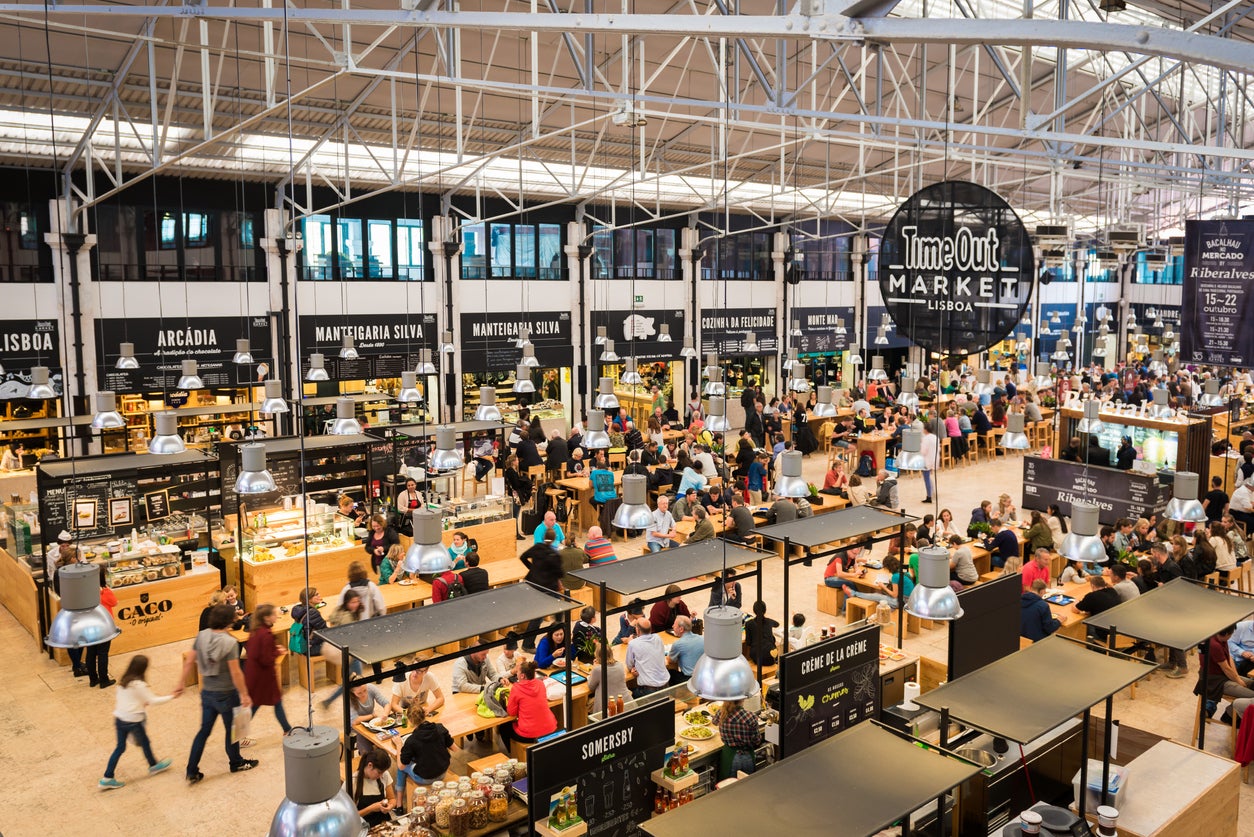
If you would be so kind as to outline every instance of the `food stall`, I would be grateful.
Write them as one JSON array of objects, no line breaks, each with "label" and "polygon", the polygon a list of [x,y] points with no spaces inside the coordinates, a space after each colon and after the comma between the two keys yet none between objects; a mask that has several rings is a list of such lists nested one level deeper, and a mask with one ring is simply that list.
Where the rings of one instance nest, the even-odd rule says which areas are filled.
[{"label": "food stall", "polygon": [[[30,541],[44,602],[38,633],[41,638],[60,606],[51,578],[45,577],[42,554],[62,530],[72,533],[81,558],[106,566],[108,583],[119,599],[114,615],[123,632],[113,645],[114,653],[124,653],[193,637],[208,596],[220,586],[220,576],[208,563],[208,549],[220,505],[218,461],[197,450],[171,455],[127,454],[41,462],[37,469],[39,537]],[[64,651],[56,651],[56,657],[65,664]]]},{"label": "food stall", "polygon": [[[1189,471],[1200,474],[1202,486],[1208,486],[1212,437],[1212,419],[1205,415],[1180,413],[1170,418],[1151,418],[1144,409],[1131,405],[1115,405],[1103,403],[1100,415],[1102,426],[1097,435],[1104,449],[1111,453],[1111,462],[1123,436],[1130,436],[1138,454],[1138,462],[1145,462],[1157,469]],[[1071,438],[1082,436],[1077,427],[1084,417],[1082,402],[1073,398],[1064,403],[1060,415],[1057,451],[1061,450]]]}]

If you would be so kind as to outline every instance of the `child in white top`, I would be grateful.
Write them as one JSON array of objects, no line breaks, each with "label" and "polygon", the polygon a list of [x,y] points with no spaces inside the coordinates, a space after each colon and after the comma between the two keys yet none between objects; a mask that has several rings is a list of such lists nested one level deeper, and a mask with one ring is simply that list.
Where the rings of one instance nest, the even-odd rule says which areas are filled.
[{"label": "child in white top", "polygon": [[117,737],[117,744],[109,759],[104,775],[99,781],[101,789],[114,789],[123,787],[125,783],[113,778],[116,766],[127,745],[128,738],[133,737],[136,744],[140,746],[149,765],[149,774],[162,772],[171,766],[171,759],[157,760],[152,752],[145,725],[148,706],[164,703],[173,699],[176,695],[160,696],[154,694],[144,680],[149,661],[145,655],[135,655],[118,684],[114,714]]}]

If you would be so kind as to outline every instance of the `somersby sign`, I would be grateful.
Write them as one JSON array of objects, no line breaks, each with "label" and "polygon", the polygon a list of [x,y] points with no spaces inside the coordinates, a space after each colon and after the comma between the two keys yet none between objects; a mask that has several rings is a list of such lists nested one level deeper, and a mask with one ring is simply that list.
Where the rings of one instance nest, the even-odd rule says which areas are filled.
[{"label": "somersby sign", "polygon": [[879,256],[879,285],[886,306],[901,334],[927,350],[945,355],[978,353],[1001,340],[1013,330],[1029,302],[1035,276],[1035,259],[1028,233],[1012,208],[999,196],[980,185],[961,181],[948,181],[928,186],[911,196],[896,212],[883,233]]}]

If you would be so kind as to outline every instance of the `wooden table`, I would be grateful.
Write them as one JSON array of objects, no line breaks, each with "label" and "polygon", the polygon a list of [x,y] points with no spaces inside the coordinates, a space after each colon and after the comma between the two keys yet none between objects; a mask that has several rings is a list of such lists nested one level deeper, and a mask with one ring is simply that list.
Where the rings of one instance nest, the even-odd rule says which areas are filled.
[{"label": "wooden table", "polygon": [[[594,492],[590,478],[586,476],[575,476],[555,481],[555,485],[568,491],[573,492],[576,498],[578,507],[576,514],[579,525],[568,524],[572,531],[576,529],[584,533],[599,519],[596,509],[592,503]],[[623,471],[612,471],[616,488],[621,487]]]},{"label": "wooden table", "polygon": [[[1056,633],[1082,640],[1086,638],[1086,628],[1083,623],[1088,615],[1074,611],[1074,603],[1067,605],[1049,605],[1052,613],[1063,624]],[[1074,598],[1077,604],[1091,589],[1087,581],[1080,581],[1071,583],[1062,587],[1064,595]]]},{"label": "wooden table", "polygon": [[856,448],[859,459],[864,452],[870,452],[875,459],[877,470],[885,467],[887,443],[893,438],[892,434],[877,431],[869,433],[862,433],[857,438]]}]

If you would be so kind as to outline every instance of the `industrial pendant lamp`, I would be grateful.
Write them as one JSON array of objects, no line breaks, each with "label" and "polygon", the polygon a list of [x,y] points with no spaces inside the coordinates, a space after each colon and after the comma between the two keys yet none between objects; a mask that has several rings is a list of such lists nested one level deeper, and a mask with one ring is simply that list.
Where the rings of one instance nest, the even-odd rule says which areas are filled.
[{"label": "industrial pendant lamp", "polygon": [[355,347],[355,341],[352,335],[345,333],[342,337],[342,342],[338,357],[343,360],[358,360],[359,354]]},{"label": "industrial pendant lamp", "polygon": [[1176,336],[1174,330],[1170,324],[1168,324],[1165,329],[1162,335],[1163,342],[1166,342],[1174,340]]},{"label": "industrial pendant lamp", "polygon": [[781,452],[778,459],[781,474],[772,487],[773,492],[779,497],[802,498],[809,497],[810,493],[808,484],[802,477],[802,453],[795,450]]},{"label": "industrial pendant lamp", "polygon": [[453,341],[453,335],[452,331],[446,330],[441,333],[441,338],[438,350],[443,354],[452,354],[456,352],[456,347]]},{"label": "industrial pendant lamp", "polygon": [[331,435],[356,435],[362,433],[362,426],[355,416],[355,401],[348,397],[341,397],[336,400],[336,417],[327,433]]},{"label": "industrial pendant lamp", "polygon": [[1094,504],[1083,502],[1074,502],[1072,506],[1072,522],[1071,529],[1066,536],[1059,551],[1064,558],[1085,563],[1105,563],[1108,559],[1104,543],[1099,536],[1099,508]]},{"label": "industrial pendant lamp", "polygon": [[624,474],[621,485],[623,500],[614,515],[612,525],[618,528],[638,530],[646,528],[651,522],[652,514],[646,502],[647,498],[648,477],[638,474]]},{"label": "industrial pendant lamp", "polygon": [[55,399],[57,395],[54,389],[50,384],[50,371],[48,367],[36,366],[31,368],[31,384],[26,397],[30,399]]},{"label": "industrial pendant lamp", "polygon": [[535,387],[530,377],[531,373],[529,368],[520,363],[516,367],[516,378],[511,390],[513,393],[535,393]]},{"label": "industrial pendant lamp", "polygon": [[903,427],[901,434],[901,449],[897,458],[897,470],[912,471],[920,471],[929,470],[921,452],[922,432],[912,427]]},{"label": "industrial pendant lamp", "polygon": [[91,423],[91,427],[96,430],[108,430],[126,427],[126,422],[117,411],[115,392],[101,391],[95,394],[94,398],[96,410]]},{"label": "industrial pendant lamp", "polygon": [[845,320],[838,316],[836,320],[836,325],[833,333],[838,336],[847,336],[847,330],[845,324]]},{"label": "industrial pendant lamp", "polygon": [[609,411],[616,411],[620,408],[620,403],[616,396],[613,386],[613,379],[609,377],[600,377],[598,383],[598,393],[595,398],[593,406],[598,410]]},{"label": "industrial pendant lamp", "polygon": [[789,391],[795,393],[806,393],[810,391],[811,385],[807,375],[807,365],[797,360],[791,368],[788,386]]},{"label": "industrial pendant lamp", "polygon": [[753,354],[760,353],[761,350],[756,340],[756,335],[751,331],[745,332],[742,347],[742,352]]},{"label": "industrial pendant lamp", "polygon": [[673,342],[673,339],[670,333],[669,324],[664,323],[659,326],[659,333],[656,339],[658,343],[666,343]]},{"label": "industrial pendant lamp", "polygon": [[680,356],[685,359],[693,359],[699,356],[695,348],[694,341],[692,337],[685,336],[683,339],[683,344],[680,352]]},{"label": "industrial pendant lamp", "polygon": [[704,652],[695,665],[688,686],[689,691],[706,700],[743,700],[758,694],[761,690],[748,659],[741,651],[744,615],[740,609],[725,605],[708,608],[704,613]]},{"label": "industrial pendant lamp", "polygon": [[265,494],[278,490],[273,476],[267,468],[265,445],[258,443],[240,445],[241,468],[235,483],[236,494]]},{"label": "industrial pendant lamp", "polygon": [[1061,319],[1060,312],[1056,309],[1051,311],[1049,315],[1049,322],[1053,325],[1057,325],[1061,323]]},{"label": "industrial pendant lamp", "polygon": [[236,339],[236,350],[233,357],[233,363],[237,365],[248,365],[254,363],[254,359],[251,353],[250,344],[248,338]]},{"label": "industrial pendant lamp", "polygon": [[324,366],[324,355],[320,353],[311,353],[310,358],[310,366],[305,376],[305,380],[309,382],[321,382],[329,380],[329,376]]},{"label": "industrial pendant lamp", "polygon": [[582,446],[589,450],[600,450],[609,449],[611,445],[611,440],[605,428],[605,413],[597,408],[587,411],[587,420],[582,442]]},{"label": "industrial pendant lamp", "polygon": [[429,575],[436,574],[452,569],[453,564],[450,554],[441,539],[442,516],[437,512],[426,509],[416,509],[413,513],[413,541],[406,553],[403,565],[406,572],[413,574]]},{"label": "industrial pendant lamp", "polygon": [[871,365],[866,374],[867,380],[880,381],[888,381],[888,376],[884,367],[884,357],[877,355],[871,358]]},{"label": "industrial pendant lamp", "polygon": [[921,618],[942,621],[952,621],[962,617],[964,612],[956,594],[949,584],[949,550],[939,547],[925,547],[919,550],[919,579],[904,606],[907,613]]},{"label": "industrial pendant lamp", "polygon": [[1160,329],[1164,328],[1164,323],[1159,312],[1155,310],[1153,317],[1153,321],[1151,327],[1156,329]]},{"label": "industrial pendant lamp", "polygon": [[432,351],[428,348],[419,349],[419,359],[415,372],[422,376],[437,375],[437,370],[433,362],[433,356]]},{"label": "industrial pendant lamp", "polygon": [[1130,308],[1125,323],[1128,328],[1134,328],[1137,322],[1135,314],[1133,310]]},{"label": "industrial pendant lamp", "polygon": [[1097,333],[1099,337],[1106,337],[1110,332],[1109,324],[1105,321],[1103,321],[1099,324]]},{"label": "industrial pendant lamp", "polygon": [[324,837],[358,837],[363,828],[357,806],[349,796],[339,778],[339,768],[342,751],[339,731],[325,726],[313,726],[309,728],[296,728],[283,739],[285,785],[286,795],[273,816],[267,837],[304,837],[309,834]]},{"label": "industrial pendant lamp", "polygon": [[833,391],[830,386],[820,385],[817,389],[817,400],[815,405],[811,411],[811,415],[815,417],[830,418],[836,416],[837,410],[833,400]]},{"label": "industrial pendant lamp", "polygon": [[912,377],[902,377],[900,390],[895,402],[898,406],[906,407],[912,410],[917,410],[919,406],[919,399],[916,393],[917,380]]},{"label": "industrial pendant lamp", "polygon": [[1025,432],[1025,418],[1023,413],[1010,413],[1007,417],[1007,424],[1006,429],[1001,438],[1000,446],[1009,450],[1025,450],[1029,448],[1029,441]]},{"label": "industrial pendant lamp", "polygon": [[873,344],[877,346],[886,346],[890,343],[887,338],[887,331],[883,326],[877,327],[877,329]]},{"label": "industrial pendant lamp", "polygon": [[531,344],[530,335],[531,333],[529,328],[524,326],[519,329],[517,337],[515,341],[515,348],[522,349]]},{"label": "industrial pendant lamp", "polygon": [[260,408],[260,412],[268,414],[288,413],[290,408],[282,393],[282,381],[275,379],[271,379],[264,382],[265,397]]},{"label": "industrial pendant lamp", "polygon": [[885,333],[894,330],[894,322],[888,313],[881,313],[881,322],[879,328],[882,329]]},{"label": "industrial pendant lamp", "polygon": [[496,387],[484,386],[480,388],[479,404],[474,414],[474,421],[498,422],[502,420],[502,414],[496,402]]},{"label": "industrial pendant lamp", "polygon": [[95,564],[71,564],[57,569],[60,589],[60,609],[50,625],[45,642],[48,646],[59,648],[83,648],[111,641],[121,633],[108,608],[101,604],[100,593],[100,571]]},{"label": "industrial pendant lamp", "polygon": [[608,330],[606,326],[596,326],[596,336],[594,340],[594,345],[604,345],[608,338],[607,336]]},{"label": "industrial pendant lamp", "polygon": [[790,372],[793,367],[798,363],[798,353],[796,349],[793,349],[788,351],[782,364],[782,368],[784,372]]},{"label": "industrial pendant lamp", "polygon": [[718,396],[725,396],[726,392],[726,387],[723,381],[723,369],[716,367],[711,368],[707,367],[707,381],[702,390],[702,394],[707,397]]},{"label": "industrial pendant lamp", "polygon": [[539,368],[540,364],[535,355],[535,349],[534,345],[530,343],[523,347],[523,354],[520,363],[529,368]]},{"label": "industrial pendant lamp", "polygon": [[177,415],[171,411],[161,411],[153,414],[155,434],[148,444],[149,453],[160,455],[178,454],[186,451],[186,446],[178,433]]},{"label": "industrial pendant lamp", "polygon": [[1156,388],[1151,391],[1151,403],[1147,412],[1149,418],[1162,419],[1174,417],[1174,411],[1169,407],[1168,400],[1169,392],[1163,388]]},{"label": "industrial pendant lamp", "polygon": [[864,362],[860,352],[860,346],[856,343],[850,343],[846,351],[850,354],[849,362],[853,367],[862,366]]},{"label": "industrial pendant lamp", "polygon": [[1226,402],[1220,394],[1220,383],[1218,379],[1212,378],[1205,381],[1203,385],[1203,393],[1198,402],[1200,406],[1207,407],[1218,407],[1225,406]]},{"label": "industrial pendant lamp", "polygon": [[638,370],[635,358],[634,343],[633,341],[631,354],[625,363],[623,371],[620,377],[620,383],[629,386],[638,386],[643,384],[643,379]]},{"label": "industrial pendant lamp", "polygon": [[120,355],[115,364],[115,368],[119,370],[134,370],[139,368],[138,361],[134,355],[134,344],[130,342],[121,342],[119,346]]},{"label": "industrial pendant lamp", "polygon": [[1055,383],[1052,374],[1050,365],[1042,361],[1038,361],[1035,367],[1036,371],[1033,383],[1037,390],[1052,388]]},{"label": "industrial pendant lamp", "polygon": [[614,350],[614,340],[607,338],[603,346],[603,350],[599,358],[599,362],[607,364],[620,362],[620,358]]},{"label": "industrial pendant lamp", "polygon": [[978,369],[976,372],[976,382],[973,391],[974,395],[980,397],[987,396],[991,397],[994,393],[994,388],[992,384],[992,378],[990,370],[984,369]]},{"label": "industrial pendant lamp", "polygon": [[1040,336],[1052,336],[1053,331],[1050,327],[1048,319],[1042,320],[1039,332]]},{"label": "industrial pendant lamp", "polygon": [[1169,372],[1164,361],[1164,354],[1161,348],[1153,351],[1150,362],[1148,365],[1148,370],[1160,376],[1164,376]]},{"label": "industrial pendant lamp", "polygon": [[[1074,326],[1083,326],[1087,324],[1088,321],[1083,309],[1077,315],[1074,321]],[[1082,331],[1084,329],[1075,329],[1073,325],[1073,330],[1078,330]]]},{"label": "industrial pendant lamp", "polygon": [[1173,495],[1166,508],[1165,515],[1168,519],[1179,522],[1204,523],[1207,519],[1206,513],[1198,499],[1199,475],[1193,472],[1177,471],[1174,476]]},{"label": "industrial pendant lamp", "polygon": [[429,467],[436,472],[460,470],[465,464],[464,459],[460,451],[456,450],[456,429],[450,425],[444,425],[436,427],[436,448],[429,459]]},{"label": "industrial pendant lamp", "polygon": [[794,320],[791,321],[791,327],[788,333],[789,338],[799,338],[803,336],[800,326],[800,320]]},{"label": "industrial pendant lamp", "polygon": [[1100,432],[1103,427],[1103,423],[1100,419],[1100,414],[1101,402],[1092,398],[1084,402],[1083,411],[1083,417],[1077,425],[1076,432],[1084,434],[1095,434]]},{"label": "industrial pendant lamp", "polygon": [[730,421],[726,415],[726,405],[725,398],[721,396],[710,396],[708,400],[708,409],[704,424],[705,428],[713,432],[727,432],[732,429]]},{"label": "industrial pendant lamp", "polygon": [[198,373],[198,364],[196,360],[186,359],[181,362],[181,375],[177,383],[177,388],[190,390],[197,389],[203,389],[205,385]]},{"label": "industrial pendant lamp", "polygon": [[401,372],[401,381],[400,388],[396,395],[396,400],[402,404],[417,404],[422,403],[423,397],[421,393],[417,388],[417,372],[407,370]]},{"label": "industrial pendant lamp", "polygon": [[1066,347],[1069,343],[1065,345],[1060,339],[1054,351],[1050,354],[1051,359],[1060,362],[1065,362],[1069,360],[1069,354],[1066,349]]}]

